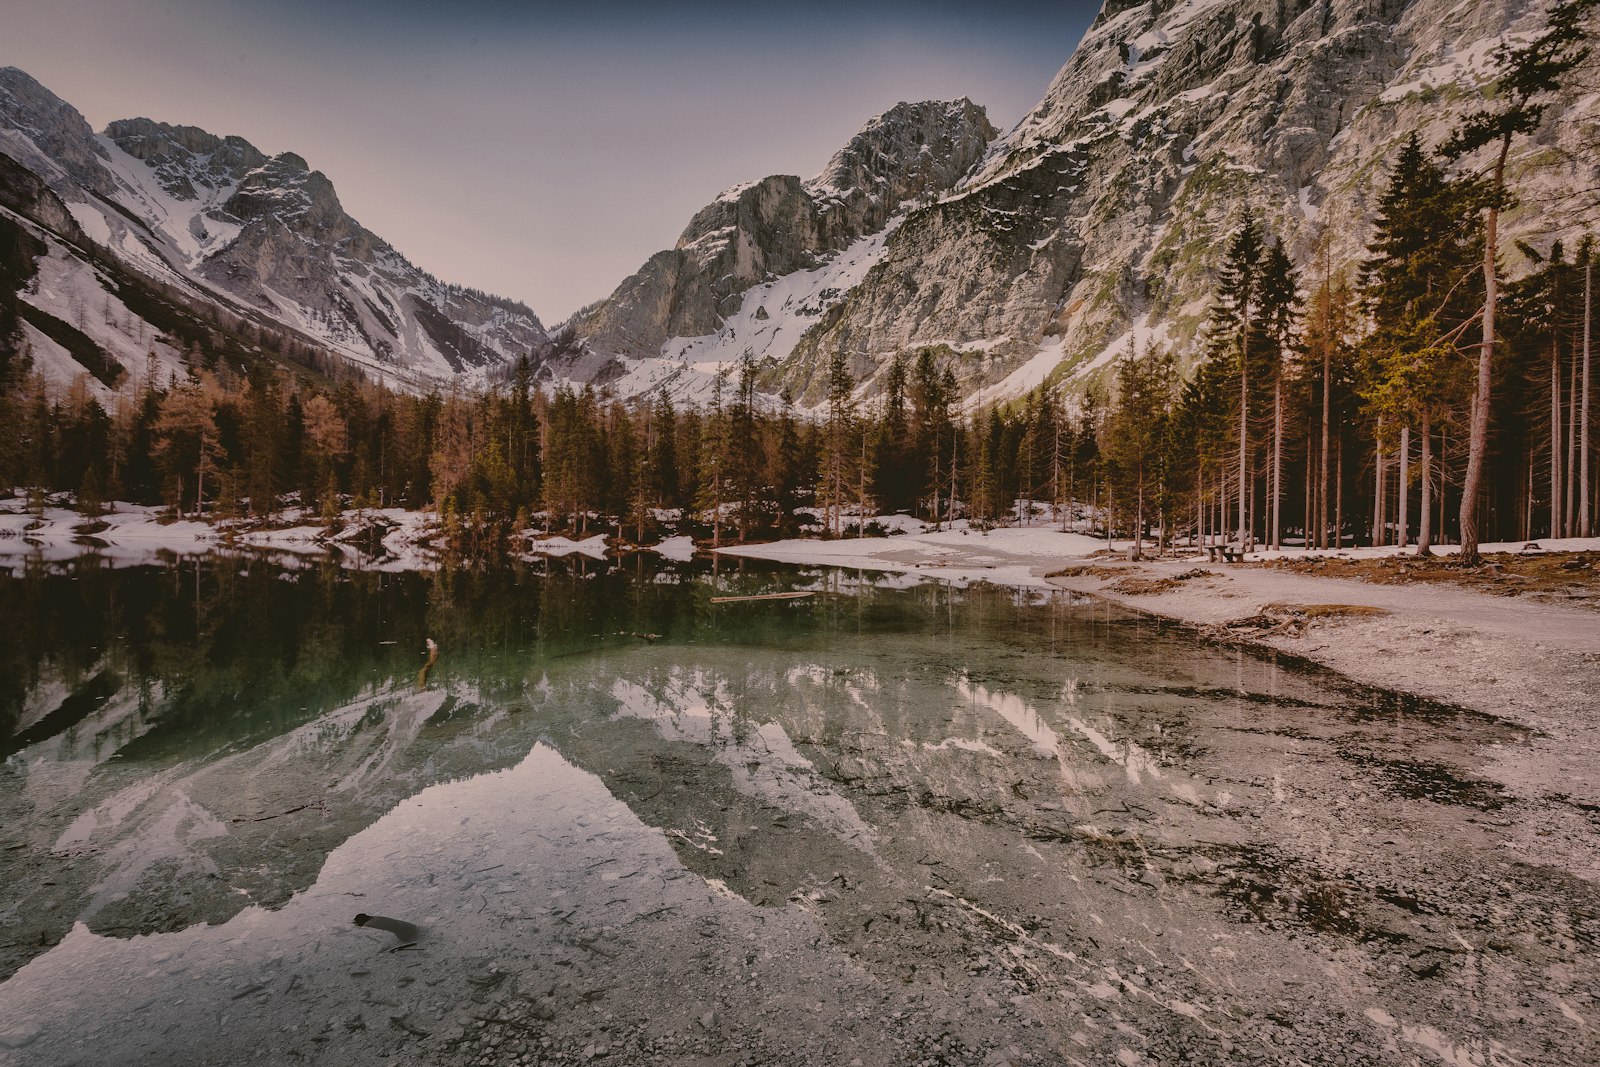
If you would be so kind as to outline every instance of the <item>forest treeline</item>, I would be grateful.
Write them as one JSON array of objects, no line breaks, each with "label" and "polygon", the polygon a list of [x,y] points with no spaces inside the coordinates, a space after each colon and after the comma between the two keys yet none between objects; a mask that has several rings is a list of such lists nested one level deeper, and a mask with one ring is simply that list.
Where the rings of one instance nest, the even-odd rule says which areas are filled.
[{"label": "forest treeline", "polygon": [[[413,396],[363,381],[321,386],[264,368],[236,375],[224,363],[185,380],[163,380],[152,367],[109,412],[84,382],[60,396],[9,347],[0,396],[0,483],[72,491],[86,508],[114,498],[221,516],[269,516],[294,502],[334,518],[347,506],[437,507],[448,521],[488,544],[532,523],[583,534],[620,521],[628,537],[648,541],[669,513],[693,514],[718,542],[791,534],[813,521],[840,535],[862,514],[904,511],[932,520],[1052,521],[1017,508],[1018,499],[1053,505],[1051,517],[1093,515],[1102,533],[1239,540],[1326,546],[1454,539],[1468,443],[1475,346],[1481,343],[1481,182],[1450,178],[1413,137],[1394,163],[1366,261],[1349,275],[1329,269],[1325,252],[1302,273],[1256,218],[1245,216],[1227,245],[1204,355],[1185,381],[1171,351],[1129,352],[1106,387],[1069,406],[1049,387],[977,413],[962,411],[952,353],[931,347],[893,359],[874,398],[861,400],[842,353],[830,363],[827,401],[808,416],[756,393],[753,365],[722,381],[708,404],[680,407],[664,394],[623,401],[594,388],[541,390],[525,358],[502,386]],[[1525,250],[1538,264],[1504,293],[1483,525],[1489,540],[1590,533],[1596,495],[1592,440],[1593,242]]]},{"label": "forest treeline", "polygon": [[[1106,535],[1318,546],[1465,541],[1469,560],[1480,541],[1590,535],[1599,488],[1593,453],[1594,242],[1517,242],[1530,268],[1514,281],[1501,279],[1497,218],[1513,198],[1504,167],[1512,141],[1538,128],[1539,98],[1587,56],[1579,20],[1597,0],[1565,0],[1543,35],[1497,53],[1501,91],[1433,151],[1413,134],[1394,156],[1361,264],[1336,271],[1326,239],[1300,268],[1257,216],[1243,212],[1226,245],[1202,352],[1188,369],[1167,349],[1125,353],[1105,386],[1067,404],[1056,387],[974,413],[961,406],[954,352],[929,347],[895,356],[863,400],[841,351],[829,363],[826,402],[803,416],[788,399],[758,395],[750,363],[719,379],[709,403],[681,407],[664,394],[623,400],[593,388],[540,388],[525,357],[503,383],[477,392],[400,393],[369,382],[322,383],[260,365],[235,373],[225,359],[185,380],[162,380],[153,368],[108,411],[84,381],[61,396],[30,370],[18,343],[22,305],[0,284],[0,484],[72,491],[84,507],[115,498],[216,515],[270,516],[292,502],[335,519],[346,506],[438,507],[448,529],[484,548],[533,523],[583,534],[604,523],[643,543],[668,519],[700,525],[715,542],[790,534],[816,522],[837,537],[864,515],[884,512],[989,523],[1087,519]],[[30,275],[26,242],[0,249],[0,282]],[[1487,151],[1494,162],[1481,173],[1458,165],[1465,155]],[[1017,504],[1042,502],[1048,518]]]}]

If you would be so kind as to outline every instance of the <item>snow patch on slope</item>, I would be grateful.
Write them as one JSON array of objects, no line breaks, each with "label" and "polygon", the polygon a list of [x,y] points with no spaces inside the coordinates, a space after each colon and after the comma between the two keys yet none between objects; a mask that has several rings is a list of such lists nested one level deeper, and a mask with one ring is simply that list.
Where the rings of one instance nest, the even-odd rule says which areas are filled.
[{"label": "snow patch on slope", "polygon": [[805,331],[848,294],[883,257],[888,239],[904,218],[898,215],[876,234],[858,239],[819,267],[791,273],[745,291],[739,310],[727,318],[716,333],[694,337],[673,337],[663,343],[659,357],[625,361],[628,371],[612,385],[620,396],[637,396],[663,389],[676,398],[696,402],[709,400],[718,374],[734,374],[746,355],[756,364],[781,362],[789,356]]}]

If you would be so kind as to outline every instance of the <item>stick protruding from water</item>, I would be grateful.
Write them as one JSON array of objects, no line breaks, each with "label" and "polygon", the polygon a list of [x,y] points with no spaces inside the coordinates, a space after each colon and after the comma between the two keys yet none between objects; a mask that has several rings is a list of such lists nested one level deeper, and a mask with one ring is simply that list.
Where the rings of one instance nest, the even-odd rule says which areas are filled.
[{"label": "stick protruding from water", "polygon": [[417,684],[418,691],[425,688],[429,675],[439,656],[439,646],[431,637],[426,639],[426,643],[428,659],[418,675]]}]

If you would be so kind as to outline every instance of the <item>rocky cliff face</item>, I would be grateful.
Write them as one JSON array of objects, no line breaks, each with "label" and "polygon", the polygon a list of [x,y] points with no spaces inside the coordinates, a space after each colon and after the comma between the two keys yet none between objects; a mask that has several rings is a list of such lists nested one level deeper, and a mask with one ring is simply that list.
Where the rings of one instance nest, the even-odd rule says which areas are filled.
[{"label": "rocky cliff face", "polygon": [[[951,102],[902,103],[872,120],[809,182],[783,174],[729,189],[693,217],[673,249],[656,254],[600,304],[573,320],[578,342],[561,371],[582,380],[614,380],[624,393],[668,384],[692,394],[706,385],[705,368],[737,360],[746,348],[759,358],[780,359],[807,326],[857,281],[863,253],[909,205],[945,193],[978,162],[997,133],[982,108],[965,99]],[[776,301],[770,292],[751,293],[780,281],[789,283]],[[787,324],[773,319],[787,315],[798,320]]]},{"label": "rocky cliff face", "polygon": [[[1162,342],[1189,354],[1209,304],[1222,244],[1248,204],[1303,266],[1324,241],[1337,268],[1360,258],[1377,194],[1400,139],[1414,129],[1433,145],[1483,96],[1493,47],[1541,25],[1543,0],[1110,0],[1036,108],[1002,139],[970,100],[900,104],[867,124],[813,179],[773,176],[728,190],[693,216],[674,248],[655,254],[604,301],[573,318],[556,346],[526,307],[439,283],[346,214],[327,178],[290,153],[269,158],[243,140],[136,118],[95,136],[79,114],[17,70],[0,70],[0,150],[47,182],[88,237],[147,274],[294,329],[374,373],[420,384],[492,367],[526,351],[543,356],[549,377],[609,384],[624,396],[665,388],[694,399],[707,395],[716,376],[748,356],[760,367],[763,387],[816,403],[829,354],[845,350],[867,393],[894,354],[941,346],[972,405],[1012,397],[1047,381],[1081,392],[1125,353]],[[1510,169],[1522,203],[1506,216],[1503,249],[1512,273],[1519,269],[1515,240],[1573,239],[1585,220],[1571,196],[1600,186],[1600,96],[1579,77],[1536,135],[1519,141]]]},{"label": "rocky cliff face", "polygon": [[[346,214],[329,179],[292,152],[269,157],[245,140],[140,118],[114,122],[97,136],[79,113],[19,70],[0,69],[0,150],[50,185],[87,238],[138,271],[195,297],[284,328],[388,381],[419,386],[497,367],[526,354],[539,357],[550,345],[538,316],[521,304],[439,282]],[[74,293],[77,302],[94,301],[94,293]]]},{"label": "rocky cliff face", "polygon": [[[1317,241],[1327,237],[1338,265],[1358,258],[1379,187],[1399,140],[1414,128],[1435,145],[1480,96],[1495,43],[1538,26],[1543,6],[1516,0],[1182,0],[1132,4],[1112,0],[1038,105],[947,198],[911,213],[888,241],[882,258],[836,307],[814,324],[767,380],[815,397],[818,367],[839,347],[853,354],[857,376],[872,378],[895,352],[936,344],[948,346],[968,396],[979,401],[1014,396],[1047,379],[1080,388],[1118,356],[1140,345],[1165,342],[1187,351],[1205,315],[1223,240],[1248,203],[1306,264]],[[1600,95],[1578,88],[1553,107],[1541,133],[1520,143],[1512,166],[1525,205],[1511,220],[1505,248],[1518,236],[1571,237],[1576,221],[1547,207],[1561,191],[1596,187],[1600,167],[1593,143]]]}]

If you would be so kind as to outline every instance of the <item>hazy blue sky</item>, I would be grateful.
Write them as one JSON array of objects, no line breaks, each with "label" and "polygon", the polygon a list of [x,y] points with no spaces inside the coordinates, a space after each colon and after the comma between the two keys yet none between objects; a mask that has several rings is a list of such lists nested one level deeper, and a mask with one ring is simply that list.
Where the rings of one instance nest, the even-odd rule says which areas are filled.
[{"label": "hazy blue sky", "polygon": [[603,295],[654,251],[671,245],[692,213],[725,187],[773,173],[814,174],[865,120],[900,101],[967,96],[986,106],[995,125],[1008,129],[1038,100],[1099,7],[1088,0],[1033,4],[1016,0],[869,4],[601,3],[557,5],[488,0],[433,4],[350,0],[5,0],[0,65],[20,66],[81,111],[97,130],[115,118],[139,116],[244,136],[268,153],[294,150],[331,177],[348,212],[426,269],[447,280],[523,299],[550,323]]}]

